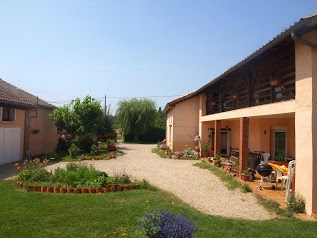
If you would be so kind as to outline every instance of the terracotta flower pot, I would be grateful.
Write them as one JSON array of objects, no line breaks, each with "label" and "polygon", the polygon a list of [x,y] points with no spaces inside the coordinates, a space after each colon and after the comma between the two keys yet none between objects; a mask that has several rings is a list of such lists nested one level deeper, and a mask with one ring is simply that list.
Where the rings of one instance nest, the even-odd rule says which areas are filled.
[{"label": "terracotta flower pot", "polygon": [[124,185],[122,186],[124,190],[130,190],[130,189],[129,185]]},{"label": "terracotta flower pot", "polygon": [[46,192],[47,190],[47,186],[41,186],[40,191],[41,192]]},{"label": "terracotta flower pot", "polygon": [[81,188],[81,193],[88,193],[88,188]]},{"label": "terracotta flower pot", "polygon": [[130,189],[135,189],[135,184],[131,184],[129,185]]},{"label": "terracotta flower pot", "polygon": [[250,179],[250,175],[242,174],[241,175],[241,179],[244,181],[249,181]]},{"label": "terracotta flower pot", "polygon": [[54,188],[55,187],[50,186],[48,187],[47,188],[46,192],[51,193],[53,192]]},{"label": "terracotta flower pot", "polygon": [[101,188],[97,187],[95,189],[96,193],[101,193],[103,190]]},{"label": "terracotta flower pot", "polygon": [[74,193],[77,193],[75,194],[81,193],[81,189],[79,188],[74,188]]},{"label": "terracotta flower pot", "polygon": [[112,184],[108,184],[107,186],[106,184],[106,187],[109,191],[110,192],[114,191],[113,190],[113,185]]},{"label": "terracotta flower pot", "polygon": [[34,190],[34,185],[27,185],[27,190],[32,191]]},{"label": "terracotta flower pot", "polygon": [[35,185],[34,187],[34,191],[36,191],[40,192],[41,190],[41,186],[39,186]]},{"label": "terracotta flower pot", "polygon": [[117,188],[117,191],[123,191],[124,190],[124,186],[119,185]]},{"label": "terracotta flower pot", "polygon": [[66,193],[67,192],[67,188],[60,188],[60,193]]},{"label": "terracotta flower pot", "polygon": [[88,192],[92,194],[96,193],[96,192],[95,188],[88,188]]},{"label": "terracotta flower pot", "polygon": [[74,193],[74,189],[72,188],[67,188],[67,193]]},{"label": "terracotta flower pot", "polygon": [[139,189],[140,187],[140,185],[139,184],[135,184],[135,189]]},{"label": "terracotta flower pot", "polygon": [[213,165],[216,166],[217,166],[217,160],[213,160]]},{"label": "terracotta flower pot", "polygon": [[105,193],[110,192],[110,188],[106,186],[107,187],[103,187],[102,189],[104,194]]},{"label": "terracotta flower pot", "polygon": [[54,187],[53,192],[56,193],[60,193],[60,188],[55,186]]}]

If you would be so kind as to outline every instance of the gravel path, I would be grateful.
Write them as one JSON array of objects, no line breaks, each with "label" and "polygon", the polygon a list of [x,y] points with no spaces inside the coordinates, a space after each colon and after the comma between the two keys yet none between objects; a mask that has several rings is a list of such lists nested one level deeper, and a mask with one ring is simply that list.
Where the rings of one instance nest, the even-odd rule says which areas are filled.
[{"label": "gravel path", "polygon": [[[255,220],[264,220],[271,219],[274,217],[259,204],[253,193],[243,193],[238,190],[232,191],[227,189],[221,180],[209,171],[192,165],[198,161],[180,160],[173,160],[160,157],[150,151],[156,145],[124,144],[119,144],[121,150],[123,150],[126,154],[115,159],[100,161],[85,161],[85,163],[93,165],[96,169],[104,171],[111,175],[124,172],[136,179],[145,179],[154,185],[173,193],[185,202],[194,208],[202,212],[213,215],[217,215],[227,217],[248,219]],[[48,166],[48,170],[53,170],[57,167],[61,166],[65,167],[65,163],[59,163]]]}]

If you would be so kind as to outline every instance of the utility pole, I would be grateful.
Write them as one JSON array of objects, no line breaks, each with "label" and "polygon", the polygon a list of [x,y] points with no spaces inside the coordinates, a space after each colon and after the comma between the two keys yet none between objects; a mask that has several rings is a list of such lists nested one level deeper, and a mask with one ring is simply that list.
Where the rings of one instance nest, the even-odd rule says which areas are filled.
[{"label": "utility pole", "polygon": [[105,116],[107,114],[107,110],[106,99],[106,94],[105,96]]}]

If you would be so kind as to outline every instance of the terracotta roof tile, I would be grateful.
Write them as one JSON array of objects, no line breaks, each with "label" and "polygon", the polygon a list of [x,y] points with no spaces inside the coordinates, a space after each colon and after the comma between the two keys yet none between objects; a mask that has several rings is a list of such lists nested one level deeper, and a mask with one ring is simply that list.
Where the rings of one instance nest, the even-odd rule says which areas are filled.
[{"label": "terracotta roof tile", "polygon": [[36,106],[42,107],[55,108],[57,107],[53,105],[48,103],[41,99],[13,85],[12,85],[1,79],[0,80],[0,102],[3,102],[17,104],[23,106],[27,106],[38,107]]}]

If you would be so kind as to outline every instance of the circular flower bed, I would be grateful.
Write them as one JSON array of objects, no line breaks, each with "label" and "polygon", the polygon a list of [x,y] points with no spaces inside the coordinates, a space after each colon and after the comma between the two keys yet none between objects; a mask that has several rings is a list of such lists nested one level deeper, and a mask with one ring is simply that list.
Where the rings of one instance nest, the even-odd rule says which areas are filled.
[{"label": "circular flower bed", "polygon": [[70,193],[97,193],[115,191],[120,191],[134,189],[140,186],[136,184],[125,174],[117,175],[113,177],[109,177],[105,172],[99,171],[91,166],[89,167],[85,165],[71,163],[67,164],[66,168],[57,168],[52,174],[43,168],[47,162],[47,160],[40,163],[40,160],[36,159],[31,161],[24,161],[22,165],[16,163],[17,170],[23,168],[24,170],[17,175],[17,184],[22,187],[28,190],[32,190],[41,192]]}]

